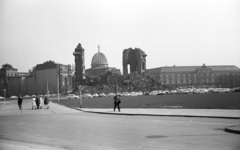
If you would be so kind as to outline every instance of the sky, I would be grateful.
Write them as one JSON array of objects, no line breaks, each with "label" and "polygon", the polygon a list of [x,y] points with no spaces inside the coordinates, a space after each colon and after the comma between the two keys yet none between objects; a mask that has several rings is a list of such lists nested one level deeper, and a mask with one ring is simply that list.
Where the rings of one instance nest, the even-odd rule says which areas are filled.
[{"label": "sky", "polygon": [[90,68],[93,55],[98,52],[98,45],[100,45],[100,50],[107,58],[109,67],[115,67],[122,71],[122,53],[124,49],[133,48],[139,48],[147,54],[146,61],[146,65],[147,69],[165,66],[178,66],[225,65],[235,65],[240,68],[240,0],[0,0],[0,65],[9,63],[20,72],[27,72],[35,66],[50,60],[63,64],[75,64],[73,53],[79,42],[85,50],[85,69]]}]

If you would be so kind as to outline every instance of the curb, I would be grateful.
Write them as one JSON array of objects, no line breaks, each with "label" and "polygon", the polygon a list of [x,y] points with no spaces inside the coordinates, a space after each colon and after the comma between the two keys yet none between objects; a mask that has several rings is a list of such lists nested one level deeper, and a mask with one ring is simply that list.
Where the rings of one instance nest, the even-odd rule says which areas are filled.
[{"label": "curb", "polygon": [[170,117],[190,117],[205,118],[212,118],[227,119],[240,119],[240,117],[232,117],[216,116],[204,116],[188,115],[172,115],[156,114],[142,114],[126,113],[120,113],[110,112],[106,112],[90,111],[82,110],[81,108],[75,107],[74,109],[84,112],[91,113],[101,114],[116,115],[120,115],[135,116],[163,116],[167,117],[165,116]]},{"label": "curb", "polygon": [[[240,129],[240,125],[232,125],[234,126],[229,126],[225,127],[224,131],[225,130],[227,132],[233,133],[240,134]],[[235,129],[235,128],[239,128],[239,129]]]}]

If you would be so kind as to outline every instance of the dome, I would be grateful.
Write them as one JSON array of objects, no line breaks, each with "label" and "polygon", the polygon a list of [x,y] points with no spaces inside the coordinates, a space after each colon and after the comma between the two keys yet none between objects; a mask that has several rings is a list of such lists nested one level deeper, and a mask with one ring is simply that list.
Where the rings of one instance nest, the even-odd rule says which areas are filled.
[{"label": "dome", "polygon": [[95,54],[92,59],[92,63],[91,64],[92,68],[103,67],[107,67],[108,65],[107,59],[105,55],[103,53],[99,52]]}]

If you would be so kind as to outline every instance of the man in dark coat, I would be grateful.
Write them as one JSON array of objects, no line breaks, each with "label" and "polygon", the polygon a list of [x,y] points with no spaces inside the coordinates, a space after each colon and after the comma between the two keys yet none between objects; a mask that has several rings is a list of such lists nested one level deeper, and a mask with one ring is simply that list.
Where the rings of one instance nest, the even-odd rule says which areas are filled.
[{"label": "man in dark coat", "polygon": [[120,97],[121,96],[118,95],[114,96],[114,112],[117,106],[118,108],[119,113],[120,111],[120,104],[121,102]]},{"label": "man in dark coat", "polygon": [[49,105],[49,99],[47,95],[44,100],[44,105],[45,105],[44,109],[47,105],[47,110],[49,108],[48,103]]},{"label": "man in dark coat", "polygon": [[36,97],[36,101],[37,109],[39,109],[40,103],[40,99],[38,95]]},{"label": "man in dark coat", "polygon": [[19,95],[18,100],[18,104],[20,111],[22,108],[22,103],[23,99],[22,99],[21,95]]}]

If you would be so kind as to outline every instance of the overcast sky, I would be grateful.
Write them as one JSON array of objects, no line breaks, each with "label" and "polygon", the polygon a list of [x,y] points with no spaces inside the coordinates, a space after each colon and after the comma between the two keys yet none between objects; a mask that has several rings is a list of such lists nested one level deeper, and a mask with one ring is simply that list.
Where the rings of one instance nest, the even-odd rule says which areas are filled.
[{"label": "overcast sky", "polygon": [[94,54],[97,53],[99,43],[101,48],[100,50],[107,58],[110,67],[115,67],[122,70],[122,54],[123,50],[131,47],[142,49],[147,55],[147,69],[164,66],[199,66],[204,63],[207,65],[235,65],[240,67],[240,0],[0,0],[0,65],[8,63],[22,72],[27,71],[36,65],[49,60],[64,64],[74,64],[74,58],[73,53],[79,42],[85,50],[85,63],[86,69],[91,68],[91,60]]}]

